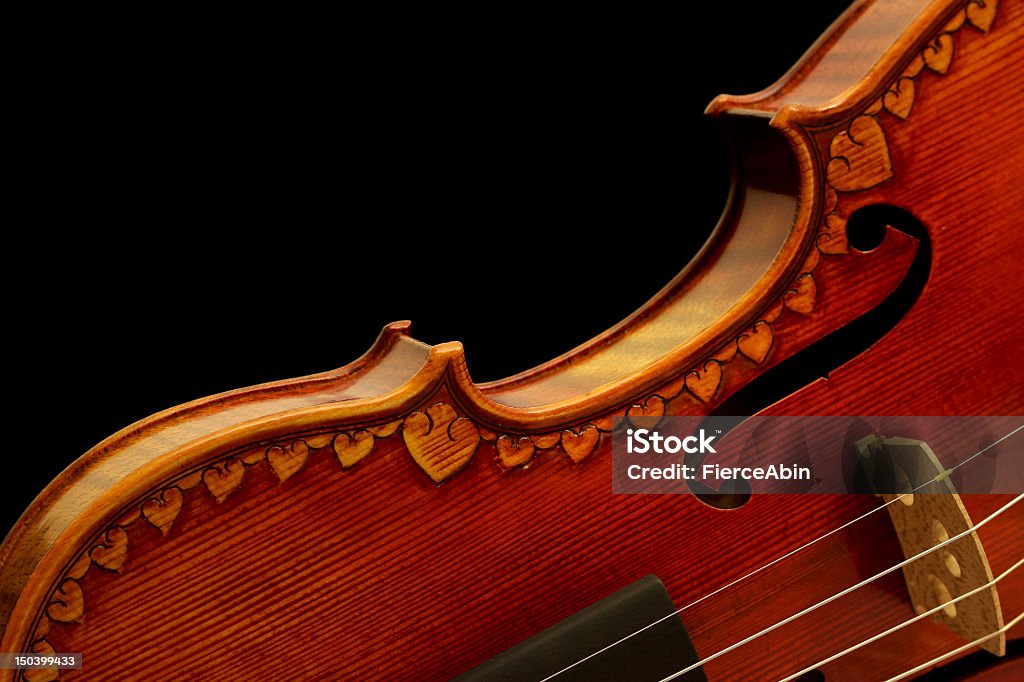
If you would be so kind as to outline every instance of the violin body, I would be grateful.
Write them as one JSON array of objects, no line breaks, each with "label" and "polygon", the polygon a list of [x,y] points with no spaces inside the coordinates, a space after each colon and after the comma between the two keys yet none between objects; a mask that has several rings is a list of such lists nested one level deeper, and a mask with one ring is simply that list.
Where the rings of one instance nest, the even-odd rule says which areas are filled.
[{"label": "violin body", "polygon": [[[1019,415],[1024,413],[1024,356],[1019,352],[1021,277],[1024,129],[1016,120],[1024,106],[1024,2],[871,0],[856,3],[784,78],[760,94],[716,98],[707,113],[720,118],[735,150],[736,188],[711,240],[695,261],[637,314],[580,348],[528,372],[491,384],[472,383],[459,343],[430,346],[411,339],[407,322],[389,325],[366,355],[340,370],[203,398],[134,424],[96,446],[42,491],[0,548],[0,651],[84,652],[83,670],[0,671],[0,680],[446,679],[458,675],[647,574],[657,574],[678,606],[697,602],[681,616],[701,657],[718,651],[899,562],[903,558],[886,514],[874,514],[777,563],[772,562],[877,507],[874,495],[755,495],[736,508],[722,509],[694,495],[612,495],[610,435],[617,417],[720,414],[727,402],[812,346],[891,301],[927,249],[924,282],[894,326],[851,360],[757,408],[759,415]],[[709,680],[780,679],[915,615],[901,574],[897,571],[701,666]],[[964,644],[952,631],[927,618],[819,668],[826,680],[888,679]],[[995,575],[1007,570],[1024,552],[1024,508],[1016,506],[977,532]],[[920,239],[889,226],[875,248],[857,249],[847,228],[855,211],[879,204],[900,207],[925,228]],[[1024,573],[999,584],[1000,605],[1009,618],[1024,611]],[[975,522],[1009,502],[1007,494],[963,496]],[[771,563],[739,587],[701,598]],[[1011,643],[1024,635],[1019,625],[1005,633]],[[1004,663],[1007,678],[1021,671]]]}]

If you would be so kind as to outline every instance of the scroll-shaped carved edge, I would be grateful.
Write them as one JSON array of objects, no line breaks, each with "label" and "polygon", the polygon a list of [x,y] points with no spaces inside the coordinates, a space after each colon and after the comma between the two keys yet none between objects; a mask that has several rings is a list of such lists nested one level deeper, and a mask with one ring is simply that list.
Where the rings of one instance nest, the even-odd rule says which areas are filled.
[{"label": "scroll-shaped carved edge", "polygon": [[[787,311],[801,315],[813,314],[820,286],[813,274],[822,256],[839,256],[849,252],[844,223],[838,212],[839,196],[872,188],[895,175],[884,127],[878,122],[883,111],[904,122],[912,114],[918,76],[926,69],[944,76],[956,52],[953,36],[967,24],[986,34],[995,19],[999,0],[969,0],[914,58],[881,95],[832,138],[826,176],[827,184],[822,221],[812,250],[790,287],[751,325],[711,355],[666,384],[658,393],[651,394],[607,415],[575,426],[543,434],[502,434],[473,422],[443,401],[375,426],[303,435],[268,445],[246,448],[205,465],[157,489],[101,531],[55,581],[36,615],[36,626],[27,641],[31,649],[51,647],[47,641],[51,620],[68,626],[85,619],[85,599],[80,582],[93,565],[119,573],[126,567],[130,545],[128,532],[141,518],[168,536],[184,508],[184,492],[202,483],[219,504],[242,486],[246,469],[266,461],[282,484],[304,468],[312,452],[331,450],[344,470],[351,468],[371,454],[377,441],[400,432],[407,452],[435,483],[441,483],[469,464],[481,441],[492,443],[500,468],[527,467],[539,451],[561,451],[577,465],[595,451],[603,435],[610,432],[614,417],[663,417],[669,403],[684,397],[709,407],[716,400],[730,364],[739,356],[758,365],[765,362],[775,346],[775,322]],[[60,680],[59,669],[23,671],[21,678],[27,682]],[[862,163],[868,169],[856,171]]]}]

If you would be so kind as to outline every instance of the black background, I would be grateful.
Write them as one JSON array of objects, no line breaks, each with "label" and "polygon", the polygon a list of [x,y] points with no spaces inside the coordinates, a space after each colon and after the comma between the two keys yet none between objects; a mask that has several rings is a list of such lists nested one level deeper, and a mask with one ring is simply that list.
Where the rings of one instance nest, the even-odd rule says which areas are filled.
[{"label": "black background", "polygon": [[384,2],[284,8],[151,3],[51,5],[0,21],[4,57],[6,162],[12,173],[5,254],[12,425],[8,424],[0,524],[5,530],[43,486],[74,458],[117,429],[174,404],[231,388],[338,367],[361,354],[388,320],[412,319],[414,336],[431,343],[461,339],[475,380],[491,380],[532,366],[578,344],[631,312],[681,268],[715,222],[728,190],[727,162],[717,130],[701,113],[715,93],[757,91],[781,75],[841,11],[846,3],[632,2],[589,3]]}]

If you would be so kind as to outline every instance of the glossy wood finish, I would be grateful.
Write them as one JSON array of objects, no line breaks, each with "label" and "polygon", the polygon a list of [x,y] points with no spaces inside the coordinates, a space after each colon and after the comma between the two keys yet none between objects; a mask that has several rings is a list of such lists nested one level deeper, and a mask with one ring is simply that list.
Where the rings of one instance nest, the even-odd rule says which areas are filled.
[{"label": "glossy wood finish", "polygon": [[[79,679],[442,678],[456,674],[650,572],[662,577],[677,604],[684,605],[874,507],[875,498],[771,496],[724,513],[688,496],[612,496],[608,430],[621,414],[706,414],[765,371],[873,308],[898,286],[919,249],[916,240],[891,228],[879,248],[865,254],[848,247],[845,220],[860,206],[886,202],[908,208],[927,228],[933,256],[930,277],[918,303],[891,333],[854,361],[770,408],[770,412],[801,414],[1022,414],[1024,363],[1015,349],[1021,318],[1005,311],[1021,294],[1015,255],[1024,245],[1012,207],[1024,204],[1017,178],[1024,169],[1024,133],[1016,122],[1022,94],[1004,84],[1024,82],[1022,3],[940,2],[925,6],[880,0],[858,3],[781,83],[753,97],[720,97],[708,108],[729,130],[736,149],[737,188],[714,236],[695,263],[636,315],[592,342],[529,373],[479,387],[470,380],[458,343],[428,347],[406,337],[407,325],[391,325],[364,358],[336,372],[216,396],[163,413],[116,434],[87,454],[43,492],[0,548],[2,650],[84,651],[87,663]],[[705,657],[900,560],[899,546],[882,512],[683,613],[696,649]],[[894,574],[706,665],[711,680],[780,678],[913,615],[899,575]],[[825,667],[828,679],[881,679],[958,646],[955,634],[925,620]],[[1024,510],[1016,506],[979,532],[997,576],[1021,556]],[[1024,610],[1024,576],[1013,575],[999,593],[1009,618]],[[976,522],[1007,502],[1005,495],[964,498]],[[735,274],[732,291],[719,285],[726,270]]]}]

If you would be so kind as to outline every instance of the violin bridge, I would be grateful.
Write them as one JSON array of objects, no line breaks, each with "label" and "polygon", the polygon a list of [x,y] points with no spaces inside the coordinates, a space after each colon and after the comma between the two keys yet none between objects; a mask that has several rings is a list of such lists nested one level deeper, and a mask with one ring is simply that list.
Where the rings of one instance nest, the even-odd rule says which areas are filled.
[{"label": "violin bridge", "polygon": [[[899,499],[886,507],[905,556],[909,560],[975,527],[949,477],[949,473],[925,442],[906,438],[869,436],[855,443],[859,462],[875,490],[887,503]],[[976,532],[970,533],[905,565],[902,570],[914,610],[919,614],[938,609],[930,618],[945,625],[968,641],[973,641],[1004,628],[1004,621],[992,572],[983,546]],[[985,640],[981,647],[1000,657],[1006,653],[1006,639],[1003,633]],[[989,586],[963,599],[958,598],[985,585]]]}]

